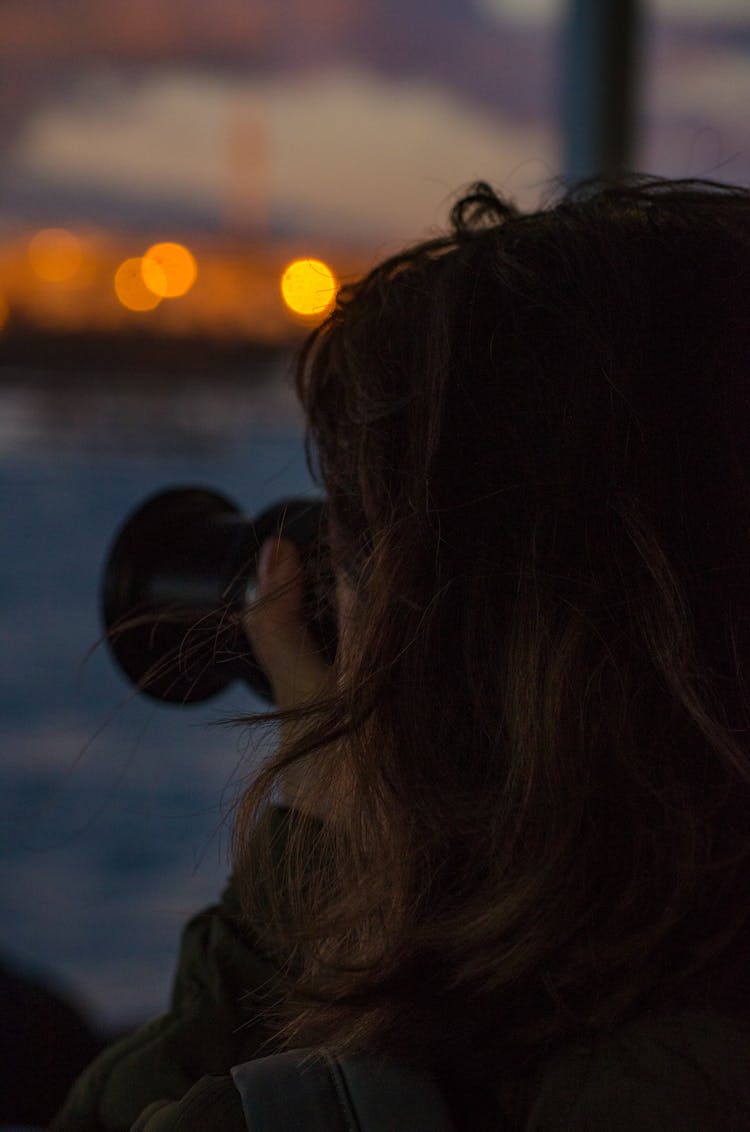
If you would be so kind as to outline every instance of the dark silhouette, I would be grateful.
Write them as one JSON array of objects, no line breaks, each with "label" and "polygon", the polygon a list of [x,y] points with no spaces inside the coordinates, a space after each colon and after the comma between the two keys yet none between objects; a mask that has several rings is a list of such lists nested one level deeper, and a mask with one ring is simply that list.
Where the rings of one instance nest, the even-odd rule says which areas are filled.
[{"label": "dark silhouette", "polygon": [[111,1038],[96,1033],[79,1008],[44,980],[18,971],[6,962],[0,962],[0,1047],[0,1125],[24,1124],[44,1126],[49,1123],[76,1077]]}]

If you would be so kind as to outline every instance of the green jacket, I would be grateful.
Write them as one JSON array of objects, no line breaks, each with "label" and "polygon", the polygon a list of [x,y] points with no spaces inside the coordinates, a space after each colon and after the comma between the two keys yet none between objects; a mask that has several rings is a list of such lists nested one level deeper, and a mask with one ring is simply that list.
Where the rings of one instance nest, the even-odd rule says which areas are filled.
[{"label": "green jacket", "polygon": [[[103,1052],[79,1078],[50,1128],[55,1132],[245,1132],[246,1126],[238,1093],[228,1073],[232,1066],[269,1052],[262,1044],[271,1036],[257,1017],[257,1008],[276,985],[276,965],[261,950],[246,927],[240,930],[238,901],[231,880],[219,903],[191,919],[183,931],[178,967],[168,1012]],[[710,1013],[692,1012],[639,1019],[593,1042],[576,1045],[552,1059],[518,1098],[503,1097],[502,1108],[522,1113],[512,1132],[750,1132],[750,1026]],[[290,810],[273,806],[261,820],[272,824],[275,852],[282,854]],[[498,1075],[498,1090],[507,1092],[508,1082]]]}]

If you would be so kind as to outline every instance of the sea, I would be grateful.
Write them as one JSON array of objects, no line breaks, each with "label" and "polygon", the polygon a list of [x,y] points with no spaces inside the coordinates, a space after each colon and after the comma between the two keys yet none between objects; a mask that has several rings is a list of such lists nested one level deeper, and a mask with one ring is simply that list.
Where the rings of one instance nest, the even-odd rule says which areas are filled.
[{"label": "sea", "polygon": [[114,538],[126,517],[150,495],[171,486],[207,486],[228,496],[251,518],[289,496],[321,497],[306,465],[301,414],[291,387],[289,357],[281,356],[232,373],[193,375],[187,380],[157,374],[89,374],[83,379],[61,372],[2,370],[0,379],[0,705],[0,961],[47,983],[76,1003],[98,1029],[121,1032],[166,1009],[182,926],[191,915],[217,899],[229,873],[228,845],[232,803],[273,743],[272,733],[262,743],[241,725],[225,723],[267,706],[239,682],[212,699],[190,706],[163,704],[137,693],[115,664],[103,636],[100,597],[104,566]]}]

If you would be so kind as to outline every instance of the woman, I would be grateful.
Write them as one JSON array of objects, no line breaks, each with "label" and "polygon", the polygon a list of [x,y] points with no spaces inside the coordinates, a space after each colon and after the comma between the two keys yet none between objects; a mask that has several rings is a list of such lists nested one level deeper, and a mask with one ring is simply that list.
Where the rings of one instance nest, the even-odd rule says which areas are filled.
[{"label": "woman", "polygon": [[[246,614],[248,636],[272,683],[282,726],[280,747],[239,801],[234,829],[234,879],[222,903],[188,925],[170,1013],[93,1063],[53,1127],[83,1129],[148,1129],[245,1127],[229,1067],[260,1054],[320,1044],[338,1051],[380,1051],[437,1075],[460,1129],[750,1128],[750,861],[750,762],[746,684],[750,614],[750,189],[633,176],[616,183],[586,182],[538,212],[523,215],[480,182],[454,207],[450,232],[394,257],[340,293],[335,311],[302,350],[297,381],[326,501],[339,614],[339,648],[332,669],[316,653],[300,616],[299,559],[284,539],[266,549],[260,603]],[[267,806],[280,785],[282,806]]]}]

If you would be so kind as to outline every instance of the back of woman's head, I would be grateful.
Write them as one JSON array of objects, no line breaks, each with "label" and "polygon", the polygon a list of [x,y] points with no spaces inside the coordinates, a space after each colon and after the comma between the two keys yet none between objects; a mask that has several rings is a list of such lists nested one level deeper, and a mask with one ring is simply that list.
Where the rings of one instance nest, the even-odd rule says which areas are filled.
[{"label": "back of woman's head", "polygon": [[239,873],[253,869],[241,851],[253,817],[281,767],[314,746],[332,818],[318,833],[327,866],[317,881],[290,856],[285,924],[274,931],[297,940],[304,976],[285,1006],[289,1044],[321,1039],[345,1048],[424,1049],[428,1058],[466,1055],[482,1070],[481,1050],[536,1050],[569,1034],[610,1025],[649,1006],[720,1001],[739,993],[731,964],[750,911],[748,700],[744,676],[750,653],[750,190],[633,176],[616,184],[586,183],[538,213],[522,214],[481,183],[453,208],[451,233],[407,250],[340,292],[336,309],[303,350],[297,382],[328,503],[334,560],[355,594],[337,697],[319,710],[309,736],[274,759],[244,800],[235,832]]}]

